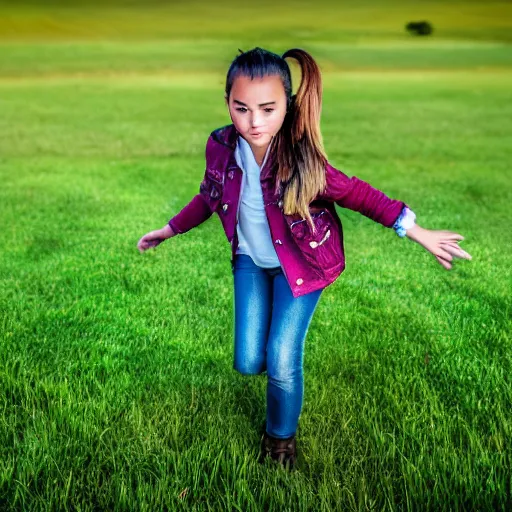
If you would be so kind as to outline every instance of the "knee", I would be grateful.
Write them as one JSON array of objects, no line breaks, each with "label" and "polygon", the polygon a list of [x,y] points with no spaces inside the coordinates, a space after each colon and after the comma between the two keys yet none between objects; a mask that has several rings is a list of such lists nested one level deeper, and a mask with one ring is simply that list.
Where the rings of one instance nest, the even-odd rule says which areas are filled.
[{"label": "knee", "polygon": [[293,367],[285,369],[271,366],[268,370],[268,375],[269,379],[275,383],[287,384],[292,382],[301,381],[303,378],[303,368],[299,366],[300,367]]},{"label": "knee", "polygon": [[263,373],[266,369],[266,364],[249,364],[235,363],[233,367],[235,370],[243,375],[258,375]]}]

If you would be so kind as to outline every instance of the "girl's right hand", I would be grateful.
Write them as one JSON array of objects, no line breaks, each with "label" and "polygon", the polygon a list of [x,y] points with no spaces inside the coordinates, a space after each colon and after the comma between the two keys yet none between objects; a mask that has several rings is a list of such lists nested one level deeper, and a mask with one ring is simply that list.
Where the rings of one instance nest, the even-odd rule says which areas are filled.
[{"label": "girl's right hand", "polygon": [[141,253],[150,248],[156,247],[157,246],[168,238],[174,236],[174,234],[169,226],[166,226],[165,228],[158,230],[152,231],[144,235],[138,242],[137,247]]}]

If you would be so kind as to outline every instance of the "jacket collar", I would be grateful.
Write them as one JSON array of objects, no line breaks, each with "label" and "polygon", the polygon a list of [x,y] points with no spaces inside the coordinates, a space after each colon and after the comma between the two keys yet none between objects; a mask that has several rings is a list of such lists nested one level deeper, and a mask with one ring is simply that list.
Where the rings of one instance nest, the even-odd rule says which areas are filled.
[{"label": "jacket collar", "polygon": [[[228,165],[230,166],[234,165],[238,166],[236,162],[235,153],[238,138],[240,135],[233,123],[219,128],[213,131],[211,134],[212,139],[218,143],[228,148],[229,148]],[[261,170],[261,179],[263,180],[272,178],[273,159],[270,153],[269,153]]]},{"label": "jacket collar", "polygon": [[212,138],[217,142],[223,145],[228,147],[233,150],[236,148],[236,144],[239,134],[233,123],[219,128],[215,130],[211,133]]}]

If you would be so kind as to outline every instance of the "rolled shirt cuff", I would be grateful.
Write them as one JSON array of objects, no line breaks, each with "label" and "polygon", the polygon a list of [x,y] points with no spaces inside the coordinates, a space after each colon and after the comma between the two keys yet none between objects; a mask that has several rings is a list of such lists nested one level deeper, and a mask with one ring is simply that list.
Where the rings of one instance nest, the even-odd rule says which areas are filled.
[{"label": "rolled shirt cuff", "polygon": [[406,230],[412,228],[415,224],[416,215],[411,209],[406,206],[404,206],[400,215],[392,227],[396,232],[399,237],[406,237]]}]

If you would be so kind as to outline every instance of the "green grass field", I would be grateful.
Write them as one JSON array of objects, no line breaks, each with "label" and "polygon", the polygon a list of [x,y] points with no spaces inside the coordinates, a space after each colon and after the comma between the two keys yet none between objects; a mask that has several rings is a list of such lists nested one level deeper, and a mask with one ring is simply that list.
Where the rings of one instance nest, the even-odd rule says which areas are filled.
[{"label": "green grass field", "polygon": [[[354,3],[301,3],[298,12],[263,1],[259,10],[233,3],[218,5],[189,2],[170,7],[156,1],[143,8],[120,2],[102,8],[98,1],[70,9],[58,2],[44,9],[41,1],[22,7],[13,2],[2,3],[0,23],[0,337],[0,510],[210,510],[229,511],[512,510],[511,330],[512,236],[510,228],[512,137],[512,6],[504,2],[396,2],[384,8],[381,2]],[[161,227],[197,193],[204,170],[204,145],[211,130],[230,122],[223,98],[225,72],[238,51],[256,46],[280,52],[297,45],[311,52],[324,71],[323,135],[330,163],[412,206],[422,227],[457,231],[466,238],[460,245],[474,257],[472,261],[457,260],[448,272],[424,248],[355,212],[338,208],[344,228],[347,268],[338,280],[324,291],[308,333],[304,360],[305,392],[298,433],[299,470],[291,475],[256,462],[265,407],[266,376],[242,376],[233,369],[233,290],[229,247],[218,217],[141,255],[135,246],[142,234]],[[403,30],[407,20],[429,18],[436,30],[430,38],[412,38]]]}]

